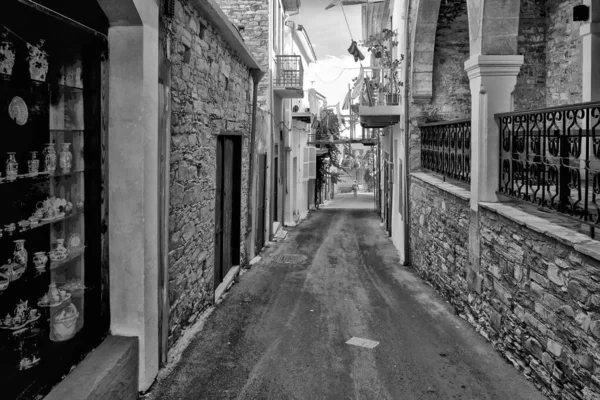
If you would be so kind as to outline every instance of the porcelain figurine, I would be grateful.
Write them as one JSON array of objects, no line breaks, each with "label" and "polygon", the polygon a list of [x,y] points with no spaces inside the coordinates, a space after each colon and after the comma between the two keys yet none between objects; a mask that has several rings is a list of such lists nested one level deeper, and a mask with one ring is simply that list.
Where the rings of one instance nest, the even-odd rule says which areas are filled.
[{"label": "porcelain figurine", "polygon": [[9,181],[13,181],[17,179],[18,171],[18,163],[16,159],[16,153],[14,152],[7,152],[8,157],[5,163],[6,171],[6,180]]},{"label": "porcelain figurine", "polygon": [[27,266],[28,254],[27,250],[25,249],[24,244],[25,240],[24,239],[20,239],[18,240],[14,240],[15,245],[15,249],[13,253],[14,258],[14,262],[26,267]]},{"label": "porcelain figurine", "polygon": [[33,260],[36,270],[43,272],[45,271],[45,267],[47,262],[48,262],[48,257],[45,252],[36,252],[35,251]]},{"label": "porcelain figurine", "polygon": [[30,151],[31,157],[29,161],[28,159],[28,168],[29,174],[34,176],[38,174],[39,172],[39,167],[40,161],[37,157],[37,151]]},{"label": "porcelain figurine", "polygon": [[62,143],[61,146],[61,151],[59,156],[60,164],[63,173],[70,173],[71,169],[72,159],[72,154],[69,150],[70,143]]},{"label": "porcelain figurine", "polygon": [[47,143],[45,148],[43,151],[45,167],[45,169],[48,173],[53,174],[56,168],[57,155],[53,143]]}]

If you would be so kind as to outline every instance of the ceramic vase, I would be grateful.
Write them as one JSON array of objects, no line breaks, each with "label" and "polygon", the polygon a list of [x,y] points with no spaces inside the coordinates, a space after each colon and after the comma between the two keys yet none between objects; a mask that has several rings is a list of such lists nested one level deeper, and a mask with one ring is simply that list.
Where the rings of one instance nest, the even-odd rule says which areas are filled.
[{"label": "ceramic vase", "polygon": [[0,46],[0,74],[12,75],[13,67],[15,63],[15,49],[13,43],[2,38],[1,37]]},{"label": "ceramic vase", "polygon": [[6,171],[6,180],[9,181],[13,181],[17,179],[18,171],[18,163],[16,159],[16,153],[14,152],[9,152],[7,153],[8,157],[5,163]]},{"label": "ceramic vase", "polygon": [[57,158],[56,152],[54,148],[54,144],[52,143],[47,143],[45,148],[43,151],[44,157],[45,169],[49,174],[53,174],[56,168],[56,164]]},{"label": "ceramic vase", "polygon": [[37,151],[30,151],[31,157],[29,161],[28,159],[28,170],[30,175],[37,175],[39,171],[39,166],[40,162],[38,158],[37,157]]},{"label": "ceramic vase", "polygon": [[26,267],[27,266],[28,254],[27,250],[25,249],[24,244],[25,240],[24,239],[14,240],[15,245],[15,249],[13,253],[13,258],[14,262]]},{"label": "ceramic vase", "polygon": [[70,143],[62,143],[61,146],[60,158],[59,159],[61,168],[63,173],[70,173],[71,169],[72,159],[72,154],[69,150]]},{"label": "ceramic vase", "polygon": [[46,264],[48,261],[48,256],[44,253],[46,252],[35,252],[34,255],[33,261],[36,269],[39,271],[43,272],[45,269]]},{"label": "ceramic vase", "polygon": [[43,51],[44,40],[40,38],[38,45],[35,46],[28,44],[27,45],[29,51],[29,55],[28,59],[29,63],[29,70],[31,79],[44,82],[48,71],[48,56],[44,50]]}]

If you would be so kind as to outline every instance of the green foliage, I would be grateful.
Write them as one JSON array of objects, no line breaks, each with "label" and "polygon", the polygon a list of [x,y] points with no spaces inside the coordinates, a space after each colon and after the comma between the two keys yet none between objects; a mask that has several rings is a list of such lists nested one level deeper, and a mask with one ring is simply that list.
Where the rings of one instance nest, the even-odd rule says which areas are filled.
[{"label": "green foliage", "polygon": [[[332,144],[326,144],[321,146],[328,150],[326,153],[318,157],[316,161],[317,166],[316,185],[316,190],[318,194],[329,177],[332,183],[339,183],[341,174],[336,169],[346,170],[341,164],[342,158],[342,154],[336,145]],[[317,137],[330,137],[334,140],[339,140],[341,137],[341,128],[336,114],[330,109],[323,109],[321,113],[319,121],[316,130]],[[332,166],[336,168],[333,171],[331,168]]]}]

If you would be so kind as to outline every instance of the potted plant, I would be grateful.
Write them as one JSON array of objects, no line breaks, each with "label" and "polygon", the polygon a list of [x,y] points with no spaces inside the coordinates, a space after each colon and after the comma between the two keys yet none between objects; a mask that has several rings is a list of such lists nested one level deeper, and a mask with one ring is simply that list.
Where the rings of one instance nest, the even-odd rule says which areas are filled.
[{"label": "potted plant", "polygon": [[383,77],[387,80],[384,89],[386,96],[386,104],[391,105],[399,105],[399,91],[403,84],[398,78],[398,69],[405,56],[400,54],[400,58],[393,58],[393,49],[397,47],[398,43],[396,39],[397,31],[385,28],[381,33],[370,36],[368,40],[362,42],[362,46],[367,47],[368,51],[373,53],[376,58],[381,58],[381,66],[389,72]]}]

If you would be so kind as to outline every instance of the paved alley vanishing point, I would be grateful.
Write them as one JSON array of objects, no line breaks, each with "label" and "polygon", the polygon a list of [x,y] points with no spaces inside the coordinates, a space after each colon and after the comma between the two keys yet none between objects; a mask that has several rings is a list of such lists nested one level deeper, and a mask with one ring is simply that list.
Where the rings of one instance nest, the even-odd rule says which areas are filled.
[{"label": "paved alley vanishing point", "polygon": [[[157,383],[146,399],[479,399],[543,399],[542,395],[497,353],[428,286],[410,270],[400,266],[397,253],[372,209],[373,197],[362,194],[356,199],[351,195],[340,195],[324,209],[310,214],[308,219],[289,231],[287,239],[270,247],[261,261],[245,273],[207,320],[203,330],[183,353],[181,361],[167,378]],[[352,336],[379,342],[373,349],[345,344]],[[363,209],[345,209],[350,203]]]}]

